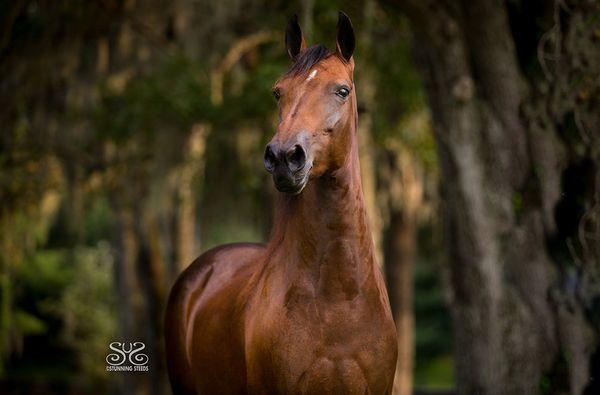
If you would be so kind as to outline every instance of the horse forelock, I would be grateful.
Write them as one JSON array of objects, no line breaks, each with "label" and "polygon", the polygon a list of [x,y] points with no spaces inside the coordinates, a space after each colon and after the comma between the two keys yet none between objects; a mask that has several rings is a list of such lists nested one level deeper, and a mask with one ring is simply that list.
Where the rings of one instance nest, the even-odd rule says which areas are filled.
[{"label": "horse forelock", "polygon": [[298,55],[290,69],[286,72],[285,76],[293,76],[303,74],[307,72],[316,64],[320,61],[327,58],[333,54],[331,50],[325,46],[321,44],[317,44],[303,51]]}]

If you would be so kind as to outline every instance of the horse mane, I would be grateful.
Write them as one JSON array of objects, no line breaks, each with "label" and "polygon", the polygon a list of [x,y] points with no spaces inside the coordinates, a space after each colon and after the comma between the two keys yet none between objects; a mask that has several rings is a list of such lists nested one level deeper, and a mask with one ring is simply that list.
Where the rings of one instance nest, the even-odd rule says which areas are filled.
[{"label": "horse mane", "polygon": [[296,58],[293,64],[290,69],[286,72],[285,76],[292,76],[299,75],[305,73],[309,70],[316,64],[320,61],[327,58],[333,54],[331,50],[325,46],[321,44],[317,44],[310,47],[300,53]]}]

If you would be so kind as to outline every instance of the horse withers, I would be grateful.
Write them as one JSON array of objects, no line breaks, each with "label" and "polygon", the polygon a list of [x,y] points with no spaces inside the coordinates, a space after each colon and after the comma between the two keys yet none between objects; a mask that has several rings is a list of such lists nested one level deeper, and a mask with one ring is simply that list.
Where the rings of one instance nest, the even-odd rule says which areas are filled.
[{"label": "horse withers", "polygon": [[361,186],[357,131],[357,108],[353,77],[355,36],[349,18],[340,12],[335,52],[319,44],[307,48],[296,18],[291,19],[286,31],[286,47],[294,65],[275,85],[274,92],[279,108],[277,132],[265,149],[264,164],[279,191],[272,233],[267,244],[233,244],[217,247],[200,256],[181,274],[170,294],[165,323],[168,370],[174,394],[390,394],[392,387],[397,354],[396,335],[384,282],[376,261]]}]

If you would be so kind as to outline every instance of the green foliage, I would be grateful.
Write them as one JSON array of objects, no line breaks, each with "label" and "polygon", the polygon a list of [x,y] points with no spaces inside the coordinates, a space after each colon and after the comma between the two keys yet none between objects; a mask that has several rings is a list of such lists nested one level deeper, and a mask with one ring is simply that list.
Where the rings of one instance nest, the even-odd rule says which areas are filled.
[{"label": "green foliage", "polygon": [[374,40],[377,44],[372,47],[373,57],[372,62],[376,64],[376,107],[372,111],[374,119],[374,127],[373,132],[376,140],[380,140],[397,134],[399,123],[406,117],[416,112],[422,111],[425,105],[424,100],[424,94],[420,78],[411,60],[410,51],[411,40],[406,19],[397,15],[387,15],[388,20],[378,25],[374,30]]},{"label": "green foliage", "polygon": [[452,349],[451,327],[448,314],[444,306],[443,296],[441,293],[438,276],[439,268],[432,260],[427,260],[421,260],[416,264],[414,282],[415,280],[415,291],[414,306],[416,318],[416,363],[417,371],[427,364],[429,360],[451,353]]},{"label": "green foliage", "polygon": [[[41,347],[48,352],[63,352],[63,361],[68,361],[73,351],[77,361],[76,365],[85,378],[93,380],[105,380],[103,360],[106,348],[116,331],[115,305],[112,274],[112,261],[109,244],[101,243],[94,247],[80,247],[72,251],[60,250],[41,250],[17,267],[14,283],[18,292],[15,296],[17,308],[14,312],[13,333],[23,338],[41,336],[50,340]],[[27,362],[18,369],[27,369]]]},{"label": "green foliage", "polygon": [[436,235],[431,233],[436,228],[432,227],[425,227],[419,233],[420,258],[416,261],[414,276],[414,300],[413,304],[415,316],[415,385],[419,387],[432,388],[450,388],[454,386],[453,334],[450,316],[446,307],[441,282],[441,262],[443,257],[441,241]]},{"label": "green foliage", "polygon": [[31,314],[21,310],[17,310],[14,314],[14,329],[24,336],[33,335],[37,335],[45,333],[47,330],[47,326],[43,320]]},{"label": "green foliage", "polygon": [[414,110],[407,114],[403,120],[397,124],[397,134],[396,138],[400,140],[409,153],[416,159],[428,174],[436,174],[438,166],[436,145],[428,113],[423,106]]},{"label": "green foliage", "polygon": [[272,86],[285,70],[287,62],[280,55],[274,59],[269,59],[269,61],[259,65],[256,69],[247,70],[247,74],[242,81],[236,81],[235,84],[239,84],[243,86],[232,86],[233,82],[225,85],[224,104],[218,108],[211,120],[218,128],[226,130],[242,123],[246,123],[250,121],[258,122],[262,121],[269,115],[276,111],[276,104],[273,98],[271,91]]},{"label": "green foliage", "polygon": [[415,371],[415,385],[418,387],[430,389],[451,389],[454,385],[454,366],[453,359],[451,354],[447,354],[442,356],[426,361],[428,362],[422,364],[420,368]]},{"label": "green foliage", "polygon": [[102,240],[110,240],[113,234],[115,219],[115,215],[110,206],[108,199],[104,194],[92,199],[87,210],[85,217],[83,218],[85,233],[86,245],[93,245]]},{"label": "green foliage", "polygon": [[[263,120],[265,116],[275,111],[276,106],[272,99],[271,87],[284,70],[287,62],[284,57],[280,55],[244,72],[243,80],[234,82],[225,81],[224,91],[224,102],[221,106],[210,102],[210,82],[206,64],[175,56],[167,57],[151,71],[145,74],[132,77],[126,84],[122,91],[116,91],[105,84],[102,88],[102,99],[100,105],[95,108],[92,117],[94,128],[101,138],[106,138],[122,141],[132,137],[141,135],[151,139],[154,133],[168,132],[188,133],[190,125],[196,122],[207,122],[219,129],[231,128],[241,121]],[[79,114],[84,118],[90,114]]]},{"label": "green foliage", "polygon": [[[10,280],[3,283],[3,301],[7,301],[7,305],[3,307],[3,327],[4,335],[13,342],[5,352],[13,352],[19,349],[14,343],[21,345],[26,338],[46,338],[53,339],[57,338],[60,318],[49,306],[57,300],[71,279],[70,275],[71,271],[65,261],[65,251],[56,251],[42,250],[34,253],[28,253],[23,256],[22,261],[12,262],[11,277],[4,277]],[[56,345],[56,341],[50,340],[45,342],[51,350]]]},{"label": "green foliage", "polygon": [[[206,69],[188,59],[172,56],[165,59],[148,73],[134,76],[127,81],[122,91],[102,85],[102,99],[100,105],[96,107],[91,115],[94,127],[100,138],[106,138],[122,141],[141,134],[147,138],[152,138],[153,134],[162,131],[172,133],[174,129],[180,133],[187,133],[192,122],[204,119],[211,119],[215,114],[215,108],[210,104]],[[89,114],[80,114],[85,117]]]},{"label": "green foliage", "polygon": [[62,332],[62,337],[66,345],[75,350],[81,371],[85,377],[97,380],[106,379],[103,361],[107,346],[116,334],[116,307],[112,277],[113,267],[110,246],[106,243],[100,243],[94,248],[80,248],[74,251],[73,277],[59,299],[52,305],[61,318],[64,325]]},{"label": "green foliage", "polygon": [[31,259],[18,266],[17,277],[22,282],[27,285],[27,294],[31,296],[46,295],[55,295],[57,291],[63,288],[71,279],[70,271],[65,262],[65,251],[58,250],[39,250]]}]

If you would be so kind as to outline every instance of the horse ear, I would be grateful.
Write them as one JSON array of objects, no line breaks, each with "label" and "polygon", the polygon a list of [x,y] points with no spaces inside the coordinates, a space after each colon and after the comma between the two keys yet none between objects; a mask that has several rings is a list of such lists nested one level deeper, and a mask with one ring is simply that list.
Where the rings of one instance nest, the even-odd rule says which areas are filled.
[{"label": "horse ear", "polygon": [[288,24],[286,30],[286,34],[285,39],[286,47],[288,54],[292,60],[295,60],[299,53],[305,49],[306,49],[306,44],[299,24],[297,15],[293,15]]},{"label": "horse ear", "polygon": [[337,28],[337,41],[336,45],[338,54],[347,62],[352,58],[353,52],[355,48],[355,37],[352,24],[349,17],[343,12],[340,10]]}]

